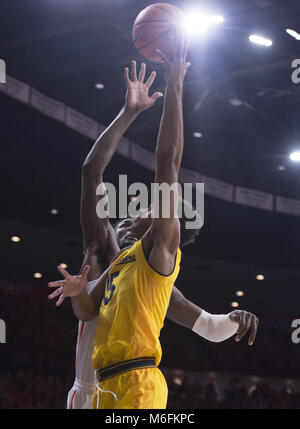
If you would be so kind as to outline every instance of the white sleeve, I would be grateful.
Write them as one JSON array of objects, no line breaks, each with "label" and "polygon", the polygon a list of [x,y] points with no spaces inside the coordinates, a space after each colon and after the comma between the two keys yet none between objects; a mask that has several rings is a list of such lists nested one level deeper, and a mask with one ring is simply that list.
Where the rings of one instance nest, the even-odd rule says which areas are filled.
[{"label": "white sleeve", "polygon": [[237,332],[238,328],[238,324],[230,320],[229,314],[225,315],[214,315],[210,314],[203,310],[196,321],[192,329],[194,332],[206,339],[213,342],[220,342],[225,340],[231,337]]}]

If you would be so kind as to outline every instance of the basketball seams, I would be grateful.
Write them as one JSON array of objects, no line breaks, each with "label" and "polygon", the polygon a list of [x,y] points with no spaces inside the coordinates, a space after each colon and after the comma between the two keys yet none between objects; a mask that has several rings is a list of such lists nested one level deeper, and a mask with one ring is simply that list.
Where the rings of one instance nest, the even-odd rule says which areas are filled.
[{"label": "basketball seams", "polygon": [[158,63],[162,62],[160,57],[154,53],[156,48],[163,50],[161,52],[170,51],[170,33],[174,32],[179,21],[181,12],[180,9],[173,5],[161,3],[153,4],[145,8],[137,17],[133,25],[132,36],[135,46],[144,57]]},{"label": "basketball seams", "polygon": [[[176,22],[178,19],[178,17],[173,16],[171,13],[161,6],[155,5],[156,4],[152,5],[156,8],[161,10],[165,12],[168,16],[173,18]],[[174,7],[175,9],[175,6]]]},{"label": "basketball seams", "polygon": [[140,47],[137,47],[137,49],[141,50],[146,48],[146,47],[150,45],[154,42],[158,41],[158,40],[166,35],[173,30],[172,29],[171,27],[170,29],[169,29],[165,31],[157,37],[149,42],[148,42],[144,45]]},{"label": "basketball seams", "polygon": [[[135,45],[137,41],[140,36],[146,31],[150,29],[150,24],[161,23],[162,25],[162,23],[169,27],[170,25],[170,23],[164,20],[150,20],[146,21],[146,20],[138,24],[133,27],[132,35],[136,37],[134,39],[134,41]],[[138,31],[138,34],[135,36],[135,35]],[[139,28],[142,27],[142,29]]]}]

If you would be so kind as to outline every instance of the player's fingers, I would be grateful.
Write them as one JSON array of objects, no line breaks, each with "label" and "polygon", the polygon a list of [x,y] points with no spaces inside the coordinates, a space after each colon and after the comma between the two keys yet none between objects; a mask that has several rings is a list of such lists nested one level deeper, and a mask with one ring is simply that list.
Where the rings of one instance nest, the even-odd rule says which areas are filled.
[{"label": "player's fingers", "polygon": [[144,63],[142,63],[141,66],[138,78],[139,81],[143,83],[144,81],[146,70],[146,64]]},{"label": "player's fingers", "polygon": [[160,57],[163,61],[164,63],[169,64],[170,61],[169,60],[159,49],[155,49],[157,50],[155,51],[158,56],[160,56]]},{"label": "player's fingers", "polygon": [[151,97],[151,98],[154,102],[158,99],[162,97],[163,97],[163,93],[159,92],[155,92]]},{"label": "player's fingers", "polygon": [[129,71],[128,67],[125,67],[124,72],[124,79],[127,85],[130,81],[129,76]]},{"label": "player's fingers", "polygon": [[249,331],[251,318],[249,313],[247,314],[244,313],[245,317],[245,322],[242,329],[238,335],[236,340],[239,341],[246,335],[248,331]]},{"label": "player's fingers", "polygon": [[88,274],[90,270],[90,266],[88,265],[87,264],[84,268],[80,277],[82,278],[87,277]]},{"label": "player's fingers", "polygon": [[136,81],[137,79],[136,66],[136,62],[134,59],[131,63],[131,79],[132,81]]},{"label": "player's fingers", "polygon": [[65,299],[65,298],[64,294],[61,294],[60,298],[58,300],[55,305],[58,307],[59,306],[60,306]]},{"label": "player's fingers", "polygon": [[175,37],[173,33],[171,33],[170,36],[171,55],[170,56],[173,63],[176,55],[176,46]]},{"label": "player's fingers", "polygon": [[183,39],[182,54],[182,58],[185,60],[190,43],[191,38],[191,34],[187,32],[184,32]]},{"label": "player's fingers", "polygon": [[65,280],[57,280],[59,281],[50,282],[48,283],[48,287],[52,287],[52,288],[56,287],[60,287],[64,284]]},{"label": "player's fingers", "polygon": [[72,276],[68,273],[69,272],[62,267],[63,266],[58,266],[57,268],[59,272],[63,275],[63,278],[64,276],[66,280],[67,279]]},{"label": "player's fingers", "polygon": [[191,65],[191,63],[190,62],[186,62],[185,65],[185,73],[186,73]]},{"label": "player's fingers", "polygon": [[251,332],[248,343],[251,347],[252,346],[254,342],[256,337],[259,320],[258,319],[255,315],[252,315],[251,319],[250,328]]},{"label": "player's fingers", "polygon": [[242,331],[245,324],[245,313],[242,311],[241,310],[238,314],[239,319],[238,324],[239,322],[239,327],[237,331],[237,335],[238,334]]},{"label": "player's fingers", "polygon": [[52,299],[62,294],[63,288],[61,287],[57,289],[54,292],[49,295],[48,296],[49,299]]},{"label": "player's fingers", "polygon": [[156,76],[156,72],[154,70],[150,75],[148,79],[145,84],[148,88],[150,88],[154,81]]}]

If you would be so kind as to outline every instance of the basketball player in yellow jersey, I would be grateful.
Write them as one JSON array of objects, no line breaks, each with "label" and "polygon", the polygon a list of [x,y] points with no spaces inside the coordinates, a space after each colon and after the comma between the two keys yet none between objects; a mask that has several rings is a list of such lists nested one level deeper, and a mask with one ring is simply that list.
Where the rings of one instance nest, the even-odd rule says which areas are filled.
[{"label": "basketball player in yellow jersey", "polygon": [[[185,299],[174,286],[169,304],[171,289],[179,268],[180,252],[178,248],[178,222],[173,216],[164,226],[159,220],[153,221],[150,217],[123,220],[113,229],[107,217],[98,218],[96,214],[96,204],[102,197],[96,197],[96,189],[103,180],[103,173],[117,147],[118,142],[137,115],[154,104],[162,94],[156,93],[150,98],[148,92],[155,78],[154,72],[144,84],[146,67],[144,63],[137,78],[135,62],[132,62],[131,79],[126,68],[125,77],[127,88],[125,105],[118,116],[99,138],[87,157],[82,170],[81,220],[84,250],[83,273],[79,276],[73,277],[60,267],[59,271],[65,276],[66,281],[50,283],[51,287],[61,286],[48,298],[60,297],[56,305],[60,305],[67,296],[71,296],[74,312],[80,320],[91,320],[99,314],[93,361],[97,373],[98,387],[106,392],[95,396],[94,408],[165,408],[167,391],[164,379],[156,367],[160,361],[161,351],[158,339],[168,305],[168,317],[211,341],[224,341],[236,332],[240,340],[251,327],[250,346],[254,340],[257,326],[254,315],[241,311],[226,315],[211,315]],[[166,61],[167,92],[157,149],[157,167],[156,178],[160,183],[165,176],[168,182],[177,177],[182,151],[183,136],[182,131],[181,96],[183,77],[188,66],[185,62],[186,47],[183,43],[173,57],[172,62]],[[180,247],[193,242],[198,230],[182,230]],[[85,291],[87,281],[99,279],[89,296]],[[167,236],[163,244],[162,239],[169,230],[174,236],[174,243]],[[168,127],[176,128],[168,140],[166,134]]]},{"label": "basketball player in yellow jersey", "polygon": [[[66,290],[61,289],[61,301],[66,296],[72,296],[73,311],[80,320],[89,320],[97,316],[100,304],[99,320],[94,347],[93,364],[97,374],[98,386],[102,391],[101,395],[95,395],[94,408],[166,408],[167,388],[164,378],[157,367],[161,357],[159,336],[168,307],[173,285],[178,274],[180,261],[180,225],[177,213],[178,174],[182,158],[183,146],[182,92],[184,77],[190,64],[185,61],[188,43],[182,34],[174,45],[172,58],[169,60],[160,53],[165,63],[166,88],[163,111],[156,149],[156,170],[155,183],[160,184],[175,185],[168,196],[168,200],[161,201],[161,191],[157,192],[153,209],[154,217],[140,217],[123,221],[118,225],[114,234],[112,227],[108,226],[102,239],[107,240],[108,235],[114,236],[107,251],[113,253],[118,246],[123,250],[101,276],[97,286],[91,296],[83,289],[73,290],[68,294]],[[144,80],[145,65],[137,78],[134,66],[132,70],[131,82],[133,86]],[[115,152],[108,142],[102,146],[106,160]],[[85,250],[87,263],[96,237],[89,236],[90,243]],[[93,174],[87,167],[95,159],[92,148],[83,168]],[[170,209],[168,218],[162,216],[162,209],[166,204]],[[124,127],[124,117],[118,118],[120,127],[116,134]],[[128,72],[126,68],[125,79],[130,87]],[[127,106],[131,103],[129,90],[127,96]],[[158,93],[151,101],[148,105],[153,105]],[[102,157],[99,150],[97,157]],[[95,210],[95,205],[89,210]]]}]

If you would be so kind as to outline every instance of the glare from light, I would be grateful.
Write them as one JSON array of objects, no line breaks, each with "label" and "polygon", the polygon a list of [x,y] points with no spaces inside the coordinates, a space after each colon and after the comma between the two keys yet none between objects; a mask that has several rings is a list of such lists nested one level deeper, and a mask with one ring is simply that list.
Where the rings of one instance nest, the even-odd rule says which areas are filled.
[{"label": "glare from light", "polygon": [[68,265],[64,263],[62,263],[58,265],[64,269],[68,268]]},{"label": "glare from light", "polygon": [[178,386],[182,385],[182,379],[179,377],[174,377],[174,384],[178,385]]},{"label": "glare from light", "polygon": [[257,280],[261,281],[265,279],[264,275],[260,274],[259,273],[256,277]]},{"label": "glare from light", "polygon": [[229,101],[231,105],[236,106],[240,106],[244,103],[242,101],[236,98],[231,98]]},{"label": "glare from light", "polygon": [[202,137],[202,133],[198,132],[194,132],[193,136],[196,138],[201,138]]},{"label": "glare from light", "polygon": [[249,36],[249,40],[253,43],[261,45],[268,47],[272,46],[273,42],[269,39],[266,39],[265,37],[258,35],[257,35],[254,34]]},{"label": "glare from light", "polygon": [[58,210],[56,209],[52,209],[51,208],[50,213],[54,215],[58,214]]},{"label": "glare from light", "polygon": [[198,11],[191,11],[186,13],[182,23],[187,32],[191,34],[200,34],[206,32],[211,26],[220,24],[224,22],[224,17],[220,15],[207,15],[202,13]]},{"label": "glare from light", "polygon": [[290,154],[290,160],[294,161],[295,162],[300,162],[300,151],[296,151]]},{"label": "glare from light", "polygon": [[242,291],[236,291],[236,295],[239,296],[244,296],[244,292]]},{"label": "glare from light", "polygon": [[16,236],[13,236],[9,239],[13,242],[20,242],[21,241],[20,237]]},{"label": "glare from light", "polygon": [[231,306],[235,308],[239,307],[239,303],[234,301],[234,302],[231,303]]},{"label": "glare from light", "polygon": [[33,277],[37,279],[38,279],[42,278],[42,274],[38,272],[37,272],[33,274]]},{"label": "glare from light", "polygon": [[286,29],[286,31],[291,37],[295,38],[295,39],[300,41],[300,34],[294,30],[290,29]]},{"label": "glare from light", "polygon": [[104,89],[104,84],[102,83],[96,83],[95,86],[96,89]]}]

